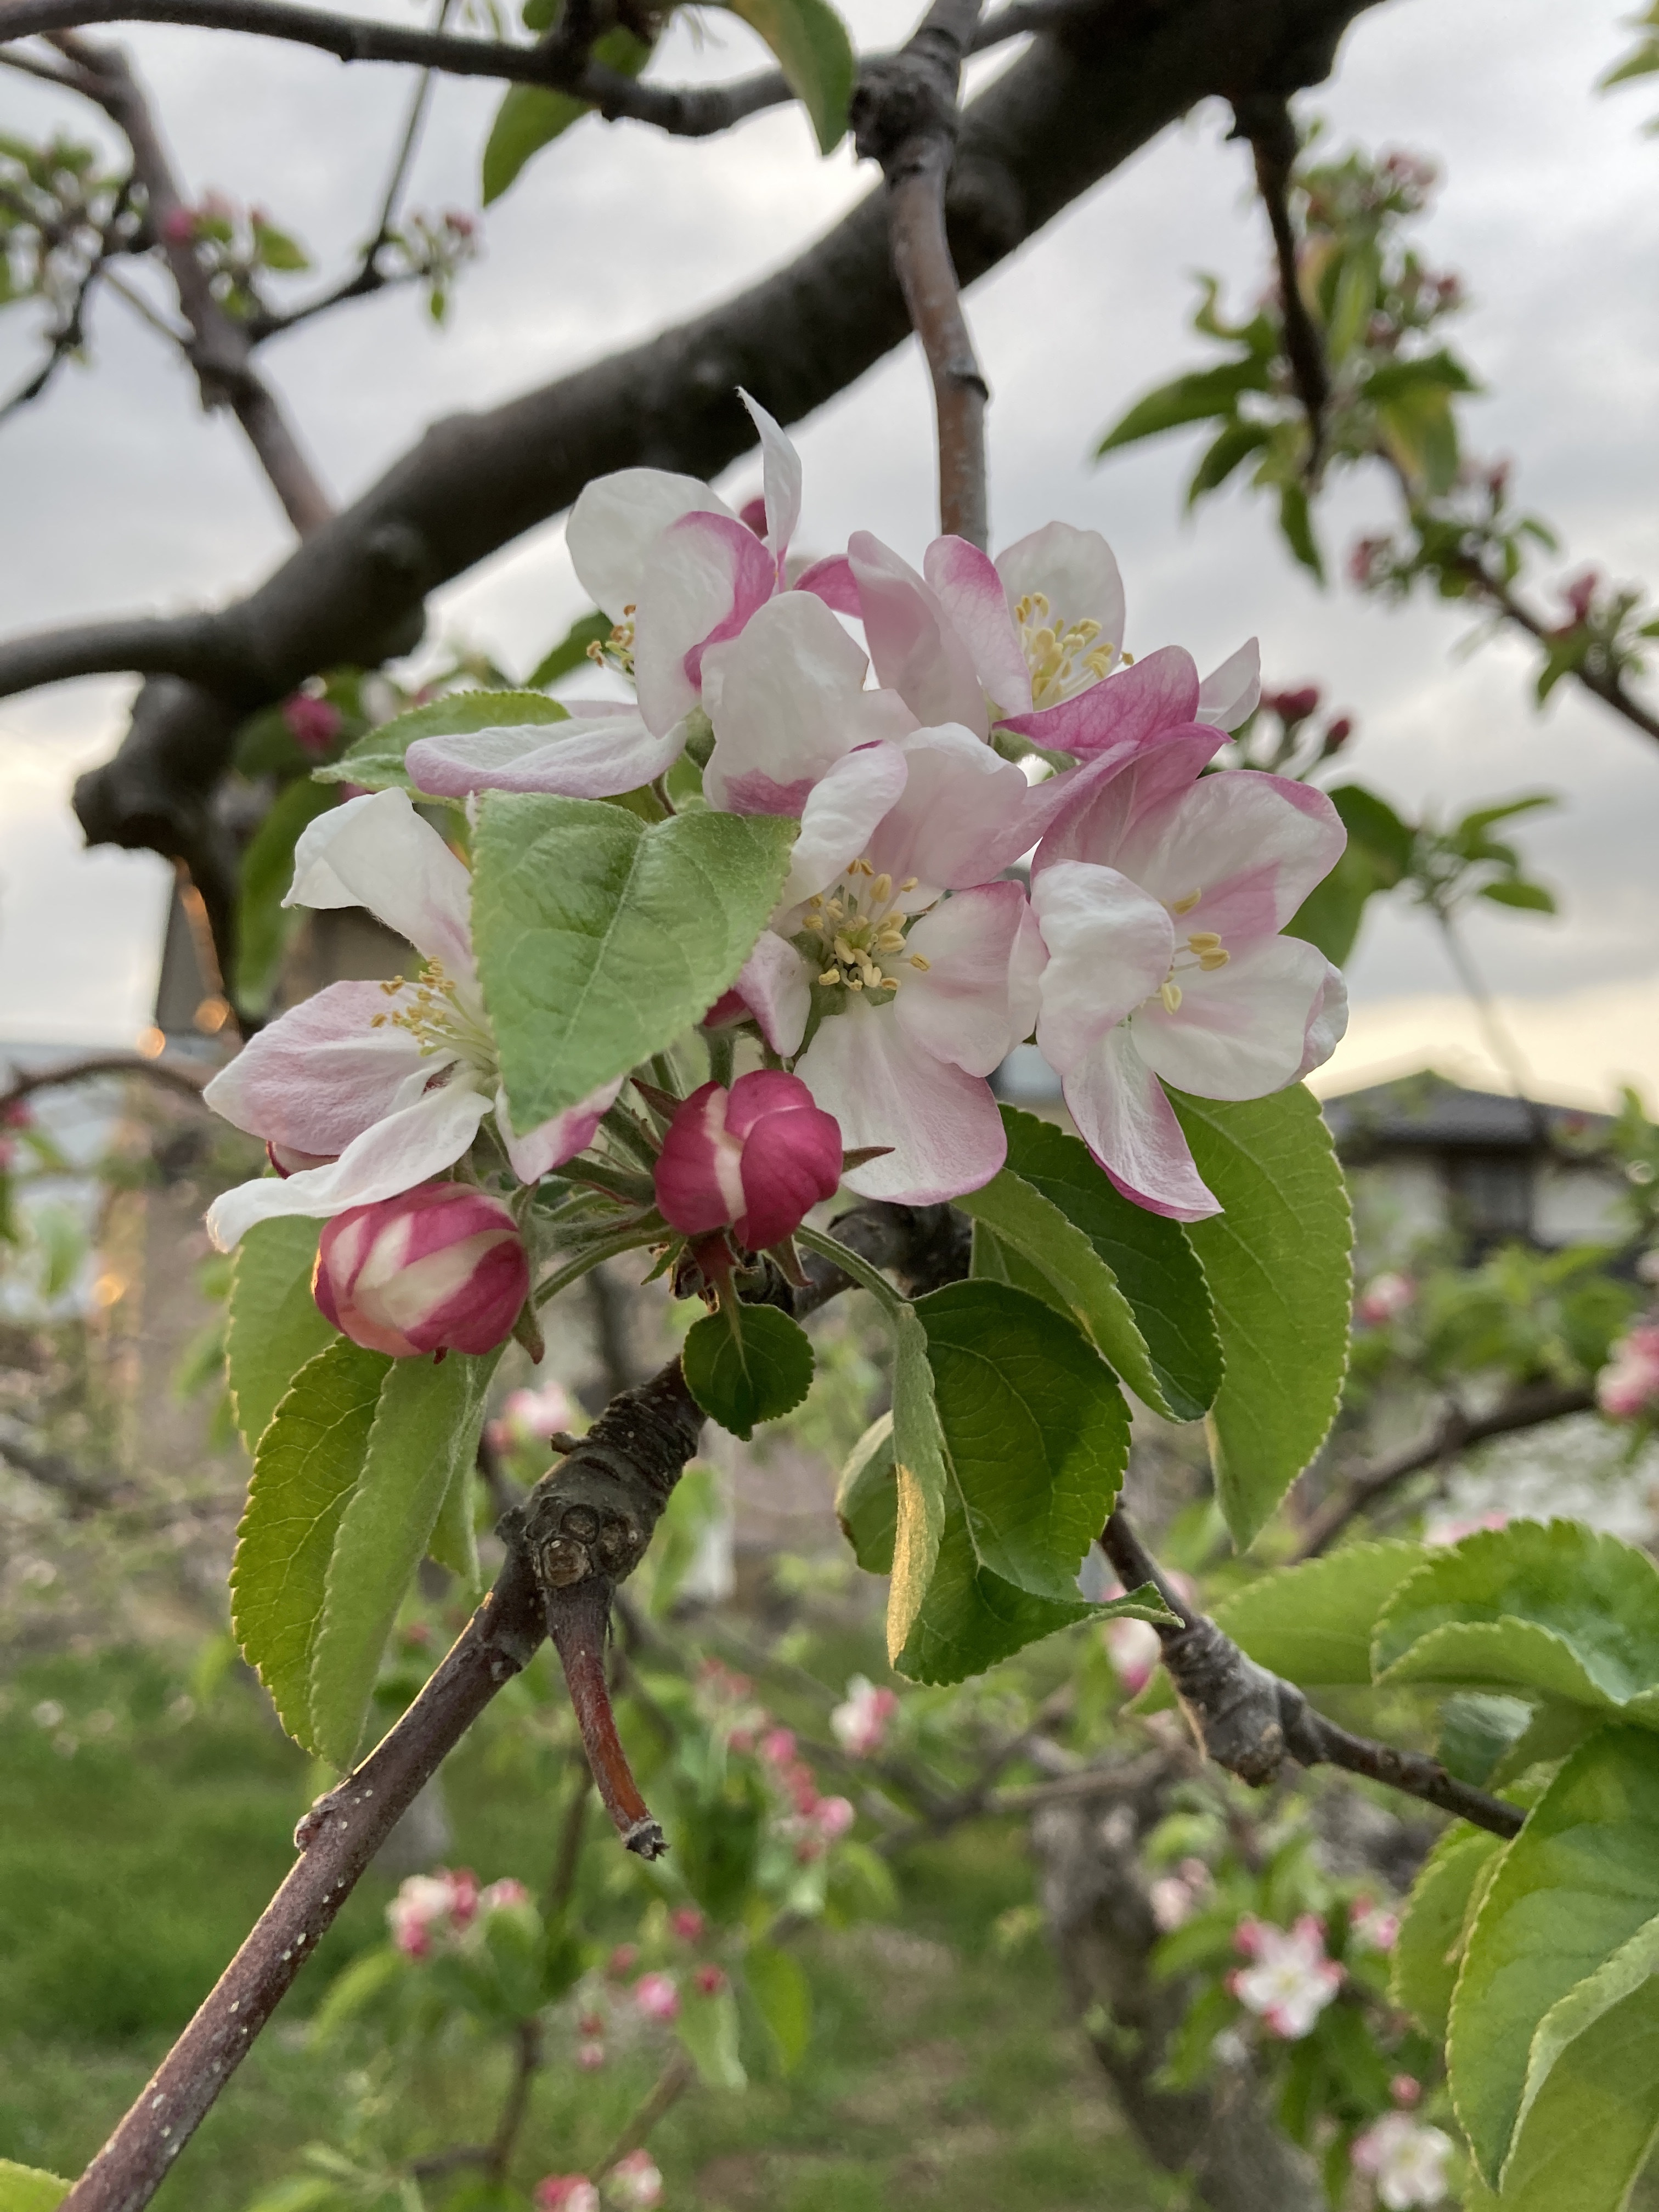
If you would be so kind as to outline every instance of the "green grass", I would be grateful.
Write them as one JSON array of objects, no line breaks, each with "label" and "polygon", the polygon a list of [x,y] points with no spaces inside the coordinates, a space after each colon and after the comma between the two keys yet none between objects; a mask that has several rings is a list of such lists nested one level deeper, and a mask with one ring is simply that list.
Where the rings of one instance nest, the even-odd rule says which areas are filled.
[{"label": "green grass", "polygon": [[[69,2174],[84,2164],[206,1990],[291,1862],[291,1829],[315,1782],[243,1681],[228,1680],[195,1711],[158,1657],[108,1653],[30,1666],[0,1698],[0,2156]],[[672,2212],[894,2212],[901,2206],[1003,2212],[1011,2201],[1034,2212],[1158,2212],[1172,2197],[1129,2142],[1061,2005],[1052,1966],[1040,1943],[999,1958],[988,1935],[999,1913],[1029,1899],[1029,1875],[1017,1832],[978,1826],[915,1856],[904,1869],[899,1924],[812,1930],[797,1946],[814,1990],[815,2040],[793,2078],[760,2072],[747,2094],[690,2093],[653,2136]],[[366,2029],[316,2049],[305,2019],[342,1965],[381,1936],[389,1880],[370,1874],[156,2200],[160,2212],[235,2212],[299,2164],[307,2142],[340,2142],[349,2119],[398,2157],[487,2134],[501,2091],[502,2062],[452,2039],[410,2076],[395,2075]],[[504,1716],[457,1754],[449,1788],[459,1863],[538,1882],[552,1856],[556,1765]],[[587,2076],[556,2062],[564,2041],[554,2034],[554,2063],[538,2083],[516,2180],[582,2166],[601,2154],[653,2078],[661,2053],[641,2049]],[[597,1840],[584,1876],[599,1916],[626,1933],[640,1907],[630,1870]]]}]

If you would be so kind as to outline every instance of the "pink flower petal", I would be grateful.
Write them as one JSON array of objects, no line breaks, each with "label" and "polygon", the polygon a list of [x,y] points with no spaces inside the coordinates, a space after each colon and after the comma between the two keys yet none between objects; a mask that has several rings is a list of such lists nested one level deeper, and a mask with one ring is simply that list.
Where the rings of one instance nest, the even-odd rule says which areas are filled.
[{"label": "pink flower petal", "polygon": [[824,1020],[797,1066],[821,1107],[836,1117],[848,1150],[872,1145],[891,1146],[893,1152],[853,1171],[847,1184],[861,1195],[912,1204],[936,1203],[981,1187],[995,1175],[1006,1156],[1006,1133],[988,1083],[936,1058],[907,1036],[890,1008],[876,1010],[854,1000],[844,1012]]},{"label": "pink flower petal", "polygon": [[862,607],[858,586],[848,559],[844,554],[827,556],[811,564],[797,578],[793,589],[815,594],[836,611],[856,619],[861,617]]},{"label": "pink flower petal", "polygon": [[1200,893],[1198,903],[1182,915],[1182,933],[1212,931],[1232,952],[1246,939],[1281,930],[1341,855],[1346,832],[1328,797],[1308,785],[1251,771],[1225,771],[1195,781],[1162,805],[1139,810],[1109,852],[1091,850],[1169,904]]},{"label": "pink flower petal", "polygon": [[333,983],[286,1012],[252,1036],[208,1085],[204,1095],[210,1106],[236,1127],[276,1145],[283,1152],[331,1160],[384,1116],[418,1099],[446,1061],[423,1054],[418,1042],[406,1030],[382,1018],[409,1000],[406,989],[390,995],[380,982],[363,981]]},{"label": "pink flower petal", "polygon": [[769,930],[763,933],[738,977],[734,988],[756,1019],[767,1042],[782,1056],[791,1056],[800,1045],[811,1006],[811,970],[798,950],[786,939]]},{"label": "pink flower petal", "polygon": [[966,541],[949,535],[934,541],[924,556],[924,577],[968,648],[980,684],[1002,714],[1030,711],[1031,693],[1030,673],[1000,574],[987,554]]},{"label": "pink flower petal", "polygon": [[764,500],[767,525],[765,542],[773,556],[777,577],[781,580],[785,558],[799,518],[802,488],[802,470],[799,455],[777,421],[740,386],[738,392],[758,431],[763,454]]},{"label": "pink flower petal", "polygon": [[752,614],[770,598],[775,585],[775,568],[765,546],[737,518],[699,513],[686,514],[663,532],[647,556],[635,619],[635,669],[640,712],[650,730],[664,736],[700,702],[702,660],[705,651],[741,633]]},{"label": "pink flower petal", "polygon": [[1071,752],[1084,759],[1125,738],[1144,740],[1167,728],[1192,722],[1196,717],[1200,687],[1195,665],[1182,648],[1170,647],[1160,649],[1059,704],[1030,714],[1008,718],[1006,726],[1045,748]]},{"label": "pink flower petal", "polygon": [[617,1078],[520,1138],[514,1133],[505,1089],[498,1089],[495,1102],[496,1121],[514,1171],[521,1183],[530,1184],[576,1157],[592,1143],[602,1119],[619,1094],[623,1079]]},{"label": "pink flower petal", "polygon": [[665,529],[689,512],[729,515],[731,510],[706,483],[689,477],[647,468],[631,468],[612,473],[589,483],[577,499],[566,527],[566,544],[578,577],[596,603],[617,623],[641,599],[648,551]]},{"label": "pink flower petal", "polygon": [[780,897],[780,908],[787,909],[832,884],[851,862],[871,849],[878,828],[901,799],[909,771],[906,753],[891,743],[881,742],[861,746],[833,764],[807,794],[800,812],[801,830],[792,853],[791,869]]},{"label": "pink flower petal", "polygon": [[1311,1011],[1304,1036],[1304,1054],[1294,1079],[1300,1080],[1330,1058],[1346,1033],[1348,1019],[1348,998],[1345,979],[1334,964],[1328,963],[1324,985]]},{"label": "pink flower petal", "polygon": [[409,749],[404,764],[419,790],[455,799],[488,789],[601,799],[638,789],[670,769],[684,748],[687,726],[677,723],[664,737],[653,736],[638,714],[622,703],[578,702],[579,710],[565,721],[499,727],[416,740]]},{"label": "pink flower petal", "polygon": [[1110,746],[1082,766],[1035,788],[1034,802],[1046,812],[1048,826],[1032,865],[1034,875],[1059,860],[1085,860],[1117,867],[1130,831],[1146,817],[1191,787],[1224,738],[1219,731],[1205,725],[1188,724]]},{"label": "pink flower petal", "polygon": [[1019,768],[1003,760],[965,727],[948,726],[918,731],[896,741],[908,770],[904,788],[865,848],[876,870],[889,873],[896,885],[915,876],[919,888],[900,897],[914,909],[930,902],[944,889],[959,890],[992,880],[1031,844],[1036,833],[1030,827],[1030,788]]},{"label": "pink flower petal", "polygon": [[1198,1174],[1180,1126],[1157,1079],[1138,1055],[1127,1030],[1112,1030],[1063,1081],[1063,1095],[1079,1131],[1114,1184],[1126,1197],[1152,1212],[1180,1220],[1203,1219],[1223,1210]]},{"label": "pink flower petal", "polygon": [[326,909],[360,904],[428,958],[441,962],[452,979],[470,980],[473,974],[470,921],[471,872],[434,829],[417,814],[404,790],[390,789],[349,800],[312,821],[296,843],[294,882],[283,904]]},{"label": "pink flower petal", "polygon": [[[754,1122],[744,1145],[740,1170],[746,1208],[733,1224],[741,1242],[753,1250],[763,1249],[792,1233],[814,1206],[834,1196],[841,1181],[842,1135],[834,1117],[811,1104],[783,1110],[764,1111]],[[732,1104],[736,1109],[738,1086],[734,1086]]]},{"label": "pink flower petal", "polygon": [[289,1176],[249,1182],[222,1194],[206,1216],[209,1233],[218,1250],[230,1250],[255,1221],[286,1216],[325,1218],[406,1191],[444,1171],[468,1150],[490,1102],[464,1083],[452,1083],[422,1096],[366,1130],[330,1164]]},{"label": "pink flower petal", "polygon": [[990,726],[984,696],[969,651],[934,592],[915,571],[870,533],[860,532],[848,539],[848,555],[857,583],[869,653],[880,684],[897,691],[920,722],[930,726],[959,723],[982,738]]}]

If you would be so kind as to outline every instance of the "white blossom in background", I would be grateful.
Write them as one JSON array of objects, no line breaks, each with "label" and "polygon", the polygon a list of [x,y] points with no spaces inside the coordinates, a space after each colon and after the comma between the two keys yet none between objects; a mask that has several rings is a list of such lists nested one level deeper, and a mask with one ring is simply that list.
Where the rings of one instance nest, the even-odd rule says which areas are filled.
[{"label": "white blossom in background", "polygon": [[1367,1326],[1382,1326],[1398,1317],[1413,1304],[1418,1291],[1413,1278],[1397,1271],[1385,1271],[1372,1278],[1361,1291],[1355,1305],[1356,1317]]},{"label": "white blossom in background", "polygon": [[605,2181],[605,2194],[619,2212],[651,2212],[662,2201],[663,2185],[661,2172],[645,2148],[630,2152],[613,2166]]},{"label": "white blossom in background", "polygon": [[868,1757],[881,1747],[888,1723],[897,1706],[897,1695],[890,1688],[875,1686],[862,1674],[855,1674],[848,1680],[846,1699],[830,1712],[830,1728],[840,1747],[852,1757]]},{"label": "white blossom in background", "polygon": [[1398,1939],[1401,1923],[1396,1913],[1368,1899],[1358,1900],[1350,1920],[1350,1930],[1354,1940],[1363,1948],[1385,1954],[1393,1952]]},{"label": "white blossom in background", "polygon": [[1286,2040],[1298,2040],[1310,2033],[1321,2013],[1332,2002],[1343,1978],[1343,1968],[1326,1953],[1323,1925],[1316,1917],[1304,1913],[1288,1931],[1251,1917],[1241,1921],[1235,1933],[1235,1945],[1252,1963],[1229,1976],[1230,1991],[1274,2034]]},{"label": "white blossom in background", "polygon": [[1373,2178],[1378,2203],[1390,2212],[1410,2212],[1410,2208],[1437,2206],[1446,2200],[1448,2193],[1447,2165],[1454,2148],[1450,2139],[1441,2130],[1398,2110],[1384,2115],[1354,2141],[1350,2155],[1355,2169]]},{"label": "white blossom in background", "polygon": [[1188,1858],[1171,1872],[1155,1880],[1150,1887],[1149,1898],[1155,1923],[1161,1933],[1169,1933],[1185,1924],[1213,1893],[1213,1880],[1208,1867],[1200,1859]]}]

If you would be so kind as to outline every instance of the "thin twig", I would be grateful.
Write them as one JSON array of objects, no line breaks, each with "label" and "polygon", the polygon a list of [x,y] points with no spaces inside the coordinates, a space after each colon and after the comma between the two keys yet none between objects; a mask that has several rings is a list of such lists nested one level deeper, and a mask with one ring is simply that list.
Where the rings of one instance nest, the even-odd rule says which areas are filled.
[{"label": "thin twig", "polygon": [[941,531],[985,548],[988,533],[984,416],[989,394],[969,333],[946,230],[945,196],[959,123],[957,93],[961,68],[980,18],[980,0],[937,0],[901,53],[866,67],[854,100],[852,115],[858,152],[881,163],[885,179],[893,264],[912,322],[927,362],[934,392],[939,453],[939,499]]},{"label": "thin twig", "polygon": [[657,2081],[626,2124],[607,2153],[593,2170],[601,2177],[609,2172],[629,2152],[642,2144],[653,2129],[688,2087],[694,2077],[694,2067],[688,2055],[681,2050],[671,2057]]},{"label": "thin twig", "polygon": [[[121,183],[109,215],[98,231],[96,245],[68,306],[50,336],[46,357],[40,368],[0,407],[0,423],[43,394],[64,362],[86,343],[85,317],[90,297],[112,255],[125,249],[120,239],[121,227],[129,212],[132,179],[129,177]],[[73,80],[53,78],[57,82],[72,83]]]},{"label": "thin twig", "polygon": [[34,1093],[97,1078],[114,1075],[143,1077],[193,1099],[198,1099],[215,1070],[149,1059],[137,1054],[112,1054],[92,1055],[17,1077],[0,1093],[0,1115]]},{"label": "thin twig", "polygon": [[1127,1589],[1152,1583],[1182,1625],[1158,1628],[1163,1659],[1176,1694],[1207,1756],[1254,1787],[1274,1779],[1288,1758],[1306,1767],[1329,1763],[1389,1786],[1507,1838],[1518,1832],[1525,1818],[1520,1808],[1454,1778],[1437,1760],[1353,1735],[1316,1711],[1298,1688],[1255,1663],[1210,1620],[1182,1601],[1120,1510],[1108,1520],[1100,1541]]},{"label": "thin twig", "polygon": [[1429,1438],[1370,1468],[1355,1471],[1340,1491],[1322,1503],[1306,1523],[1293,1563],[1316,1557],[1357,1517],[1409,1478],[1491,1438],[1517,1432],[1594,1408],[1595,1396],[1589,1387],[1540,1383],[1523,1386],[1486,1414],[1473,1418],[1457,1406],[1448,1406]]},{"label": "thin twig", "polygon": [[1248,138],[1253,153],[1258,192],[1269,221],[1279,281],[1285,350],[1309,427],[1309,448],[1302,473],[1310,485],[1318,482],[1324,454],[1327,411],[1331,388],[1322,336],[1307,307],[1301,287],[1297,243],[1288,199],[1300,142],[1285,97],[1278,92],[1261,92],[1235,101],[1236,134]]}]

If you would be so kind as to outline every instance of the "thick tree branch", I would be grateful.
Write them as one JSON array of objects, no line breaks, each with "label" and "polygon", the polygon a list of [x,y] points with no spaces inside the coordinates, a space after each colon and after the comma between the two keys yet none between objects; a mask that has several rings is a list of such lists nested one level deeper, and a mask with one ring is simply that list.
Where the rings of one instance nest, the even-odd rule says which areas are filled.
[{"label": "thick tree branch", "polygon": [[852,117],[858,152],[881,162],[886,183],[892,259],[910,319],[927,362],[934,393],[939,457],[939,503],[941,531],[986,548],[988,534],[984,415],[989,395],[965,318],[946,228],[946,192],[959,127],[957,94],[961,67],[980,15],[980,0],[937,0],[902,53],[866,69],[853,104]]},{"label": "thick tree branch", "polygon": [[1255,1664],[1207,1618],[1182,1602],[1121,1510],[1112,1514],[1101,1537],[1103,1547],[1127,1589],[1152,1582],[1182,1626],[1158,1629],[1164,1662],[1182,1705],[1206,1755],[1255,1788],[1273,1781],[1288,1758],[1306,1767],[1328,1763],[1385,1784],[1505,1838],[1517,1834],[1525,1819],[1521,1809],[1457,1780],[1430,1757],[1352,1735],[1316,1711],[1297,1687]]},{"label": "thick tree branch", "polygon": [[1343,1487],[1322,1504],[1306,1522],[1294,1559],[1299,1561],[1318,1556],[1352,1520],[1408,1478],[1488,1439],[1520,1431],[1595,1408],[1594,1393],[1589,1387],[1538,1383],[1522,1386],[1486,1414],[1474,1418],[1455,1405],[1447,1407],[1429,1438],[1390,1458],[1351,1474]]}]

